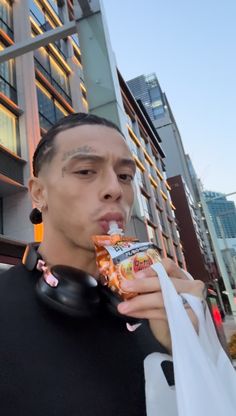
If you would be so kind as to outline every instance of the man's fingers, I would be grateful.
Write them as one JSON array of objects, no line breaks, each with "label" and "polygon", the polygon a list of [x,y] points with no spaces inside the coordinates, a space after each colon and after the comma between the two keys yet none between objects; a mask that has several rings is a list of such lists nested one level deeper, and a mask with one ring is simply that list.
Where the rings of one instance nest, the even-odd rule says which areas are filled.
[{"label": "man's fingers", "polygon": [[[167,318],[166,313],[164,309],[153,309],[151,310],[141,310],[128,314],[130,313],[125,314],[128,316],[131,316],[135,318],[142,319],[152,320],[152,319],[156,320],[160,320],[167,321]],[[128,319],[127,320],[128,322]]]},{"label": "man's fingers", "polygon": [[170,278],[173,283],[177,293],[188,293],[198,297],[203,298],[204,297],[204,293],[205,285],[202,281],[198,280],[186,280],[175,278]]},{"label": "man's fingers", "polygon": [[125,314],[130,313],[136,312],[142,310],[150,310],[155,308],[160,309],[160,308],[164,308],[164,304],[163,299],[161,292],[155,292],[153,293],[147,294],[135,296],[135,297],[127,301],[123,302],[118,305],[118,308],[120,312]]},{"label": "man's fingers", "polygon": [[121,288],[126,291],[131,292],[143,293],[147,293],[159,291],[161,290],[159,280],[156,274],[155,273],[154,277],[145,278],[141,278],[132,280],[123,281],[121,285]]},{"label": "man's fingers", "polygon": [[[160,283],[158,278],[156,274],[154,275],[156,276],[147,278],[141,278],[122,282],[121,287],[124,290],[128,292],[136,292],[141,294],[144,293],[160,292],[161,290]],[[193,280],[177,278],[176,277],[170,277],[170,278],[178,294],[179,293],[189,293],[199,297],[203,297],[203,294],[205,286],[203,282],[199,280]]]},{"label": "man's fingers", "polygon": [[[189,280],[182,269],[179,266],[178,267],[174,261],[167,258],[161,260],[161,262],[166,271],[166,272],[169,276],[173,276],[180,279]],[[135,277],[138,279],[153,277],[157,275],[155,271],[150,267],[148,268],[140,271],[135,274]]]},{"label": "man's fingers", "polygon": [[177,266],[175,262],[167,258],[161,260],[163,261],[161,262],[165,269],[167,274],[170,276],[174,276],[176,278],[185,280],[189,280],[183,271],[179,266]]}]

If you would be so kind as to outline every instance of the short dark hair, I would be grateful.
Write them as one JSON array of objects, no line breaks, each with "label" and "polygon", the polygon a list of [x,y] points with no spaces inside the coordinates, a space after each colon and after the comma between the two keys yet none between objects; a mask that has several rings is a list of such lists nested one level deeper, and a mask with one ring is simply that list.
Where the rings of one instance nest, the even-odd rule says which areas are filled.
[{"label": "short dark hair", "polygon": [[84,125],[101,125],[106,126],[117,130],[124,138],[123,134],[116,124],[102,117],[96,115],[84,113],[80,112],[71,114],[61,119],[51,128],[45,133],[39,142],[34,152],[32,166],[33,164],[33,173],[36,178],[44,164],[50,162],[56,153],[55,138],[59,133],[66,130],[77,126]]}]

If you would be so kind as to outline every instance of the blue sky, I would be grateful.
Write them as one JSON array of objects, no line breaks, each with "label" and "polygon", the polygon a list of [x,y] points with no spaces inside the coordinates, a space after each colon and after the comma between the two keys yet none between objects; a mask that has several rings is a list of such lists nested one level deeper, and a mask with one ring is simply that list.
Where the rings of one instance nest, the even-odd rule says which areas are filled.
[{"label": "blue sky", "polygon": [[[236,135],[235,131],[236,105],[236,0],[230,0],[177,0],[103,0],[112,44],[116,56],[118,67],[126,80],[142,74],[156,73],[163,91],[166,93],[181,134],[186,153],[190,154],[198,175],[204,183],[205,188],[226,193],[236,191]],[[236,203],[236,194],[233,198]]]}]

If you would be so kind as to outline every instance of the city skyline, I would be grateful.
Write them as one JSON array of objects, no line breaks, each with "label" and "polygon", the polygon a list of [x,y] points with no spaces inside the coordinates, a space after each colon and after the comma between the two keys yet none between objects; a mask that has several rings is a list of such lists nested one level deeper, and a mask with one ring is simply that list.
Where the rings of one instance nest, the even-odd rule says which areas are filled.
[{"label": "city skyline", "polygon": [[[149,0],[145,1],[145,10],[141,1],[119,2],[103,0],[113,49],[116,56],[118,67],[126,80],[145,74],[155,72],[160,83],[162,89],[166,94],[172,108],[185,148],[185,152],[189,154],[199,177],[203,183],[205,189],[220,192],[227,194],[236,191],[236,187],[234,182],[236,145],[232,122],[234,113],[236,89],[235,78],[236,60],[232,53],[236,31],[234,20],[236,4],[229,0],[226,5],[219,2],[208,1],[206,5],[202,0],[196,4],[189,4],[186,0],[176,3],[172,0],[162,3]],[[236,202],[236,195],[228,198]],[[119,29],[122,20],[122,31]]]}]

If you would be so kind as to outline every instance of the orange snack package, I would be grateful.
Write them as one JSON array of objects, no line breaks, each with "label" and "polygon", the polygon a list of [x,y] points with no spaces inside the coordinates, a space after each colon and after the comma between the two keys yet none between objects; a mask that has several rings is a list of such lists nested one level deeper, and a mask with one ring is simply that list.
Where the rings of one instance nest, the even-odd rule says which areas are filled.
[{"label": "orange snack package", "polygon": [[113,234],[111,235],[101,235],[93,236],[92,238],[95,245],[96,253],[96,259],[102,283],[108,286],[113,291],[117,293],[121,296],[121,299],[128,299],[137,295],[137,293],[128,293],[121,289],[120,285],[122,281],[126,279],[129,280],[135,279],[135,273],[149,267],[153,264],[161,261],[157,248],[152,242],[146,242],[142,243],[138,242],[134,238],[124,237],[120,234]]}]

